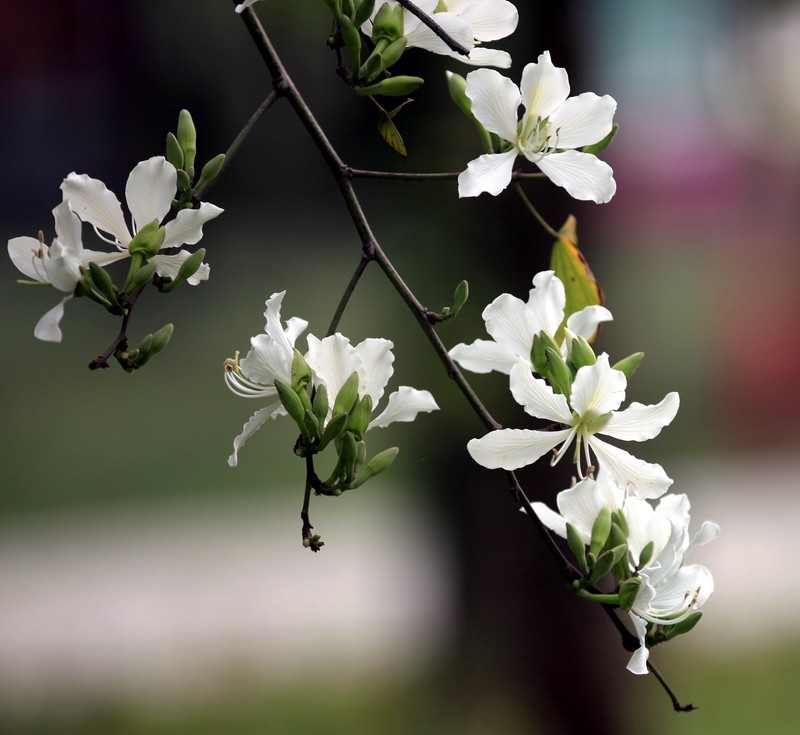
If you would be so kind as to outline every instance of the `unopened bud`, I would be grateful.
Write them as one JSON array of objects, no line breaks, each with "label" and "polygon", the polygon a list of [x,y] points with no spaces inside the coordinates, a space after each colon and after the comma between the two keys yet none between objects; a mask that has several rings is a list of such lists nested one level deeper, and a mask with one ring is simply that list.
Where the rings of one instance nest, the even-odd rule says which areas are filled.
[{"label": "unopened bud", "polygon": [[591,571],[591,573],[587,581],[587,584],[594,585],[603,577],[610,572],[614,564],[614,552],[610,550],[600,555],[597,559]]},{"label": "unopened bud", "polygon": [[372,35],[373,42],[376,44],[381,40],[385,40],[390,43],[398,39],[404,35],[404,18],[403,7],[399,5],[391,7],[388,3],[384,3],[378,11],[373,20]]},{"label": "unopened bud", "polygon": [[347,48],[355,68],[359,67],[361,63],[361,37],[360,32],[351,19],[343,11],[343,15],[339,19],[339,25],[344,43]]},{"label": "unopened bud", "polygon": [[204,165],[199,178],[195,186],[195,190],[201,192],[208,188],[215,180],[224,166],[226,158],[226,154],[219,154],[211,159]]},{"label": "unopened bud", "polygon": [[348,414],[358,398],[358,390],[359,380],[357,372],[354,371],[347,379],[339,391],[334,401],[333,416],[342,413]]},{"label": "unopened bud", "polygon": [[179,114],[176,137],[183,153],[184,161],[183,168],[188,175],[190,180],[193,178],[194,171],[193,170],[196,153],[196,130],[191,115],[188,110],[182,109]]},{"label": "unopened bud", "polygon": [[612,366],[613,369],[621,371],[629,381],[639,366],[644,356],[644,352],[637,352],[621,360]]},{"label": "unopened bud", "polygon": [[92,281],[98,289],[107,299],[113,305],[118,304],[118,294],[110,277],[106,270],[93,261],[88,264],[88,266]]},{"label": "unopened bud", "polygon": [[634,603],[640,587],[642,583],[642,578],[635,576],[624,581],[620,587],[619,592],[619,603],[620,607],[623,611],[628,612],[632,609]]},{"label": "unopened bud", "polygon": [[372,85],[365,87],[354,87],[357,94],[365,96],[379,95],[390,96],[404,96],[409,94],[419,88],[425,81],[419,77],[405,76],[392,76]]},{"label": "unopened bud", "polygon": [[287,384],[280,380],[276,380],[275,385],[279,399],[289,415],[294,420],[304,437],[308,435],[305,425],[305,410],[299,397],[295,391]]},{"label": "unopened bud", "polygon": [[168,132],[166,138],[166,160],[177,169],[182,169],[184,164],[184,155],[180,145],[176,137],[172,132]]},{"label": "unopened bud", "polygon": [[343,436],[342,446],[340,452],[340,456],[342,464],[342,469],[345,482],[349,483],[353,480],[355,473],[355,469],[358,456],[358,449],[356,440],[351,432],[346,431]]},{"label": "unopened bud", "polygon": [[575,526],[568,522],[566,525],[567,541],[568,545],[579,566],[580,570],[585,574],[589,572],[586,557],[585,544],[579,532]]},{"label": "unopened bud", "polygon": [[306,361],[301,353],[295,347],[293,358],[291,372],[291,387],[296,391],[305,390],[312,377],[311,371]]},{"label": "unopened bud", "polygon": [[339,414],[334,414],[330,421],[326,424],[318,447],[318,451],[322,451],[329,443],[339,438],[344,431],[346,426],[348,417],[347,414],[341,413]]},{"label": "unopened bud", "polygon": [[356,3],[355,13],[353,17],[353,22],[357,29],[359,27],[370,18],[374,9],[376,0],[359,0],[361,1]]},{"label": "unopened bud", "polygon": [[379,453],[370,460],[360,475],[351,485],[352,488],[356,488],[362,485],[373,477],[383,472],[390,467],[399,452],[399,448],[393,447]]},{"label": "unopened bud", "polygon": [[322,426],[327,417],[329,405],[327,389],[324,384],[321,384],[316,387],[312,407],[313,412]]},{"label": "unopened bud", "polygon": [[576,336],[572,338],[570,352],[570,361],[577,371],[582,367],[596,364],[596,357],[594,351],[586,340],[580,336]]},{"label": "unopened bud", "polygon": [[152,280],[157,268],[156,263],[147,263],[137,270],[133,276],[129,280],[126,285],[126,293],[132,293],[137,290],[137,289],[146,285]]},{"label": "unopened bud", "polygon": [[453,304],[451,312],[452,317],[456,317],[467,300],[469,295],[469,288],[467,280],[462,280],[457,286],[454,293]]},{"label": "unopened bud", "polygon": [[562,357],[560,352],[549,347],[546,348],[547,364],[547,370],[545,374],[555,392],[563,394],[568,399],[571,392],[572,375],[568,367]]},{"label": "unopened bud", "polygon": [[349,414],[346,429],[352,433],[358,441],[362,439],[371,419],[372,411],[372,400],[371,395],[367,394],[356,401]]},{"label": "unopened bud", "polygon": [[673,625],[664,626],[664,630],[667,640],[673,639],[679,635],[687,633],[693,629],[701,619],[702,615],[702,611],[695,611],[679,622]]},{"label": "unopened bud", "polygon": [[129,244],[127,249],[131,255],[138,254],[142,256],[146,259],[153,257],[158,253],[165,238],[165,229],[161,227],[158,219],[154,219],[139,230]]},{"label": "unopened bud", "polygon": [[591,533],[590,552],[596,556],[605,545],[609,537],[611,529],[611,510],[605,505],[598,515],[594,522]]}]

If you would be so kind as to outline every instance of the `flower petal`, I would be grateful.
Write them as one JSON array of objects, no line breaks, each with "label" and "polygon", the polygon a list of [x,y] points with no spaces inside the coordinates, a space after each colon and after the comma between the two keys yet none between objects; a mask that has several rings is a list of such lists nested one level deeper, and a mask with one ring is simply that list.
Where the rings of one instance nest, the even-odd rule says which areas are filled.
[{"label": "flower petal", "polygon": [[162,156],[155,156],[136,165],[129,175],[125,191],[126,201],[133,218],[134,228],[137,231],[150,222],[156,220],[160,223],[169,211],[177,189],[177,173],[175,167]]},{"label": "flower petal", "polygon": [[355,349],[350,344],[349,339],[339,332],[320,340],[310,333],[307,338],[308,350],[305,356],[306,361],[313,373],[316,384],[323,383],[326,387],[331,405],[345,381],[354,372],[360,373],[362,362]]},{"label": "flower petal", "polygon": [[542,271],[535,275],[533,281],[533,288],[529,291],[528,308],[534,319],[535,326],[534,333],[543,331],[553,337],[560,326],[563,319],[566,302],[566,296],[563,284],[553,271]]},{"label": "flower petal", "polygon": [[73,172],[68,175],[61,185],[64,200],[68,201],[73,212],[79,216],[81,220],[94,226],[99,230],[115,237],[122,247],[126,247],[132,238],[124,219],[120,203],[116,196],[108,190],[103,182],[92,178],[85,174],[79,175]]},{"label": "flower petal", "polygon": [[[175,279],[182,264],[187,259],[193,254],[186,250],[180,250],[178,253],[170,255],[158,254],[148,259],[148,262],[156,264],[156,271],[160,276]],[[210,267],[207,263],[202,263],[196,272],[186,280],[189,285],[197,285],[202,281],[208,280],[210,273]]]},{"label": "flower petal", "polygon": [[74,253],[79,260],[83,262],[82,254],[83,248],[81,234],[81,220],[71,209],[68,201],[64,201],[52,210],[55,222],[56,238]]},{"label": "flower petal", "polygon": [[369,423],[368,429],[381,428],[395,422],[409,422],[414,420],[419,412],[430,412],[439,408],[431,393],[426,390],[419,390],[406,386],[402,386],[390,395],[385,409]]},{"label": "flower petal", "polygon": [[467,169],[460,174],[458,178],[459,197],[468,197],[477,196],[484,192],[496,196],[510,184],[514,165],[517,157],[517,152],[513,149],[504,153],[496,154],[484,154],[468,163]]},{"label": "flower petal", "polygon": [[566,522],[565,518],[551,509],[543,503],[538,501],[530,504],[536,515],[544,526],[563,538],[567,538],[566,526]]},{"label": "flower petal", "polygon": [[515,6],[506,0],[445,0],[448,10],[471,25],[473,37],[479,41],[492,41],[507,37],[514,32],[518,24],[518,12]]},{"label": "flower petal", "polygon": [[534,335],[538,330],[532,313],[527,304],[520,299],[512,295],[505,293],[499,296],[484,309],[482,316],[485,322],[487,333],[499,344],[503,345],[516,356],[518,360],[530,360]]},{"label": "flower petal", "polygon": [[594,523],[602,509],[610,505],[602,489],[593,478],[587,477],[580,481],[573,487],[560,492],[557,497],[557,504],[559,511],[564,518],[575,527],[586,545],[590,543],[592,530]]},{"label": "flower petal", "polygon": [[631,619],[640,642],[640,646],[632,655],[626,667],[630,672],[639,675],[644,675],[648,673],[647,663],[649,656],[649,652],[646,647],[645,640],[647,629],[647,624],[645,620],[633,613],[629,613]]},{"label": "flower petal", "polygon": [[180,211],[175,218],[164,225],[165,237],[161,249],[175,247],[185,244],[192,245],[200,241],[203,236],[202,226],[208,221],[220,215],[224,210],[210,203],[203,202],[198,209],[185,209]]},{"label": "flower petal", "polygon": [[9,257],[20,272],[29,278],[41,282],[49,282],[43,260],[40,254],[47,250],[47,246],[43,245],[39,240],[28,236],[21,236],[9,240],[7,245]]},{"label": "flower petal", "polygon": [[579,200],[606,203],[612,198],[616,190],[616,183],[613,177],[613,171],[610,166],[593,155],[572,150],[559,153],[551,153],[534,162],[553,183],[564,188],[573,197]]},{"label": "flower petal", "polygon": [[520,360],[520,356],[504,344],[502,345],[494,341],[479,339],[468,345],[463,343],[454,346],[450,351],[450,356],[464,369],[477,373],[488,373],[494,371],[509,374],[512,366]]},{"label": "flower petal", "polygon": [[62,301],[43,315],[37,324],[34,330],[34,336],[42,341],[57,342],[62,342],[62,333],[59,326],[64,314],[64,308],[66,303],[73,297],[70,295],[65,297]]},{"label": "flower petal", "polygon": [[567,98],[569,94],[569,85],[567,72],[564,68],[556,67],[552,63],[549,51],[544,51],[538,58],[537,62],[528,64],[523,68],[521,83],[521,102],[526,107],[525,118],[534,120],[538,118],[544,119],[552,114]]},{"label": "flower petal", "polygon": [[518,110],[521,98],[520,91],[515,83],[495,70],[479,69],[468,74],[466,78],[466,95],[471,101],[471,112],[488,132],[498,134],[502,139],[514,143],[517,139]]},{"label": "flower petal", "polygon": [[510,54],[503,50],[480,47],[474,47],[467,58],[457,52],[451,51],[448,55],[457,60],[465,64],[473,66],[491,66],[499,68],[510,68],[512,61]]},{"label": "flower petal", "polygon": [[59,240],[55,240],[50,248],[46,266],[49,281],[56,289],[70,294],[74,293],[76,285],[81,279],[80,263],[76,255],[71,248],[65,246]]},{"label": "flower petal", "polygon": [[646,405],[636,402],[631,403],[625,410],[613,412],[607,422],[598,432],[618,439],[630,441],[642,441],[654,438],[673,420],[679,407],[679,395],[675,392],[670,392],[659,404],[651,405]]},{"label": "flower petal", "polygon": [[250,437],[269,419],[279,415],[285,414],[285,410],[280,402],[276,402],[256,411],[244,425],[241,433],[234,439],[233,446],[234,452],[228,457],[228,466],[235,467],[238,463],[238,452]]},{"label": "flower petal", "polygon": [[393,344],[390,340],[379,338],[367,338],[355,347],[355,351],[362,362],[359,371],[359,396],[370,395],[372,399],[373,407],[376,407],[381,398],[393,372],[394,355],[391,351]]},{"label": "flower petal", "polygon": [[672,479],[668,477],[660,465],[643,461],[624,451],[601,440],[596,436],[589,436],[587,440],[591,448],[597,456],[603,469],[619,487],[630,490],[640,498],[649,499],[655,499],[664,494],[672,484]]},{"label": "flower petal", "polygon": [[579,311],[574,313],[567,319],[566,328],[576,336],[582,337],[590,342],[596,335],[600,323],[614,320],[610,311],[605,307],[597,305],[591,305],[585,307]]},{"label": "flower petal", "polygon": [[590,420],[616,410],[624,400],[627,381],[623,372],[610,368],[607,354],[604,353],[598,356],[595,364],[582,367],[577,371],[573,384],[570,402],[574,410],[586,421]]},{"label": "flower petal", "polygon": [[515,470],[533,463],[570,435],[570,429],[551,432],[520,429],[502,429],[490,432],[480,439],[473,439],[468,442],[467,448],[474,461],[489,469]]},{"label": "flower petal", "polygon": [[[450,55],[452,51],[450,47],[430,29],[408,11],[404,9],[404,34],[407,40],[407,48],[419,48],[442,55]],[[453,13],[436,13],[436,23],[457,42],[468,48],[473,47],[473,40],[472,31],[468,23],[452,14]]]},{"label": "flower petal", "polygon": [[529,363],[519,362],[511,368],[509,384],[511,392],[516,402],[523,406],[525,412],[532,416],[567,425],[573,425],[574,419],[565,396],[555,393],[551,387],[543,380],[532,376]]},{"label": "flower petal", "polygon": [[550,115],[550,130],[554,132],[556,139],[553,145],[557,148],[577,148],[599,142],[611,132],[613,117],[617,107],[616,101],[608,95],[601,96],[588,92],[568,99]]}]

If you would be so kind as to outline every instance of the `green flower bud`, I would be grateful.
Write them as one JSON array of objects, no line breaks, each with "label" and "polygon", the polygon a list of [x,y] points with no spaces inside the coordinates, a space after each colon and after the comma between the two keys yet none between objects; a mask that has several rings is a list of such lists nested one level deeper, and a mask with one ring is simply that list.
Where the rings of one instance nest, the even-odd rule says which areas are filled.
[{"label": "green flower bud", "polygon": [[365,441],[361,440],[357,442],[357,457],[355,466],[356,474],[366,460],[366,445]]},{"label": "green flower bud", "polygon": [[371,419],[372,411],[372,400],[371,396],[367,394],[356,401],[353,407],[349,413],[346,430],[353,433],[357,440],[362,440]]},{"label": "green flower bud", "polygon": [[343,14],[339,19],[339,25],[343,40],[347,48],[355,68],[358,68],[361,64],[361,36],[358,29],[347,15]]},{"label": "green flower bud", "polygon": [[391,7],[385,2],[378,11],[373,21],[372,38],[376,46],[380,40],[385,40],[390,43],[398,39],[404,35],[404,16],[402,6],[398,5]]},{"label": "green flower bud", "polygon": [[324,384],[320,384],[315,390],[312,409],[321,426],[323,424],[327,416],[329,406],[327,389]]},{"label": "green flower bud", "polygon": [[388,96],[404,96],[409,94],[419,88],[425,81],[419,77],[405,76],[393,76],[382,80],[375,84],[364,87],[354,87],[356,93],[363,96],[381,95]]},{"label": "green flower bud", "polygon": [[[371,81],[379,74],[383,65],[380,53],[376,48],[363,64],[358,71],[358,78],[364,80]],[[358,92],[358,88],[354,89]]]},{"label": "green flower bud", "polygon": [[190,180],[193,179],[194,172],[193,168],[196,154],[196,130],[191,115],[188,110],[182,109],[179,114],[176,137],[181,149],[183,153],[184,163],[183,168],[188,175]]},{"label": "green flower bud", "polygon": [[702,615],[702,611],[695,611],[689,615],[682,621],[673,625],[664,626],[665,639],[670,640],[680,635],[687,633],[693,629],[701,619]]},{"label": "green flower bud", "polygon": [[338,19],[341,23],[342,18],[347,18],[352,24],[352,20],[351,20],[355,13],[355,9],[354,5],[353,0],[340,0],[342,16],[343,17]]},{"label": "green flower bud", "polygon": [[306,409],[304,413],[304,423],[308,436],[314,441],[318,441],[320,438],[320,424],[317,418],[310,410]]},{"label": "green flower bud", "polygon": [[457,316],[461,309],[467,301],[469,294],[469,288],[467,280],[462,280],[457,286],[454,293],[453,306],[450,315],[453,317]]},{"label": "green flower bud", "polygon": [[310,369],[302,354],[295,347],[293,358],[291,373],[291,387],[296,391],[304,390],[313,377]]},{"label": "green flower bud", "polygon": [[195,186],[195,191],[202,192],[206,190],[213,183],[220,173],[225,164],[226,158],[225,153],[216,156],[210,160],[204,165],[199,178]]},{"label": "green flower bud", "polygon": [[605,545],[609,537],[611,529],[611,510],[605,505],[595,520],[592,529],[590,547],[590,552],[596,556]]},{"label": "green flower bud", "polygon": [[129,294],[152,281],[154,275],[157,267],[155,263],[147,263],[138,269],[126,282],[124,291]]},{"label": "green flower bud", "polygon": [[107,299],[113,305],[118,303],[118,293],[107,271],[96,263],[92,261],[88,266],[92,281],[98,289]]},{"label": "green flower bud", "polygon": [[614,552],[610,550],[600,555],[594,565],[587,581],[587,585],[593,585],[604,576],[609,573],[614,565]]},{"label": "green flower bud", "polygon": [[164,326],[153,335],[150,351],[150,355],[156,354],[164,349],[170,341],[174,328],[173,324],[169,323]]},{"label": "green flower bud", "polygon": [[464,77],[458,74],[447,71],[446,74],[449,94],[454,103],[475,126],[480,136],[484,150],[488,153],[494,152],[490,135],[483,126],[474,116],[471,109],[471,101],[466,94],[466,81]]},{"label": "green flower bud", "polygon": [[381,72],[388,69],[400,60],[407,46],[407,40],[404,36],[387,45],[380,53],[382,64]]},{"label": "green flower bud", "polygon": [[351,483],[351,488],[356,488],[362,485],[375,476],[383,472],[390,467],[399,452],[399,448],[393,447],[379,453],[369,461],[364,470],[356,480]]},{"label": "green flower bud", "polygon": [[637,352],[623,359],[612,366],[612,368],[621,371],[629,381],[639,366],[644,356],[644,352]]},{"label": "green flower bud", "polygon": [[642,583],[642,579],[637,576],[625,580],[620,587],[619,592],[619,606],[624,612],[629,612],[632,608],[639,589]]},{"label": "green flower bud", "polygon": [[351,483],[355,475],[356,468],[356,464],[358,457],[358,449],[356,440],[351,432],[346,431],[343,436],[343,440],[340,455],[344,480],[347,484]]},{"label": "green flower bud", "polygon": [[305,438],[309,438],[305,423],[305,409],[298,394],[287,384],[280,380],[276,380],[275,385],[279,399],[289,415],[295,422]]},{"label": "green flower bud", "polygon": [[588,574],[589,569],[587,563],[585,547],[583,540],[579,532],[571,523],[567,522],[566,526],[567,542],[571,552],[577,561],[580,569],[584,574]]},{"label": "green flower bud", "polygon": [[142,256],[146,259],[155,256],[159,251],[164,241],[165,235],[165,229],[161,227],[158,220],[154,219],[139,230],[131,241],[128,246],[128,250],[131,255],[137,254]]},{"label": "green flower bud", "polygon": [[375,0],[360,0],[356,5],[355,13],[353,17],[353,22],[356,28],[360,28],[363,23],[367,21],[373,12],[375,4]]},{"label": "green flower bud", "polygon": [[199,269],[202,265],[207,251],[203,248],[200,249],[188,257],[181,265],[174,279],[170,282],[164,284],[161,288],[164,292],[171,292],[181,284],[193,276]]},{"label": "green flower bud", "polygon": [[547,347],[545,351],[547,358],[547,371],[545,374],[554,391],[562,394],[568,399],[571,393],[572,376],[568,367],[562,357],[560,351]]},{"label": "green flower bud", "polygon": [[168,132],[166,138],[166,160],[170,163],[177,169],[182,169],[184,164],[184,155],[180,145],[176,137],[172,132]]},{"label": "green flower bud", "polygon": [[177,169],[177,175],[176,186],[179,191],[188,191],[191,187],[191,180],[189,176],[186,171],[182,169]]},{"label": "green flower bud", "polygon": [[334,414],[323,430],[321,439],[318,447],[318,451],[322,451],[330,442],[339,438],[344,431],[348,420],[348,415],[344,413]]},{"label": "green flower bud", "polygon": [[638,568],[643,568],[648,564],[652,557],[654,550],[654,542],[650,541],[644,547],[641,551],[639,557]]},{"label": "green flower bud", "polygon": [[558,346],[551,336],[542,330],[534,336],[531,353],[531,361],[535,372],[543,376],[547,375],[548,365],[546,349],[550,348],[559,353]]},{"label": "green flower bud", "polygon": [[341,388],[334,401],[333,416],[342,413],[348,414],[358,398],[358,390],[359,380],[357,372],[353,372],[347,379]]},{"label": "green flower bud", "polygon": [[623,543],[612,547],[614,548],[611,549],[614,557],[614,563],[615,565],[625,560],[626,559],[628,550],[627,543]]},{"label": "green flower bud", "polygon": [[594,351],[586,340],[582,337],[573,337],[570,352],[570,360],[576,371],[582,367],[596,364],[596,357]]}]

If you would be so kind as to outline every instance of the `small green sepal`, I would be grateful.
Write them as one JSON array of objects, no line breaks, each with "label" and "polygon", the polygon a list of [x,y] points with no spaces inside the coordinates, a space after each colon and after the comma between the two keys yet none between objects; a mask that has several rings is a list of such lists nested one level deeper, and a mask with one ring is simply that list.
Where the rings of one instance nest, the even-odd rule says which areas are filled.
[{"label": "small green sepal", "polygon": [[594,144],[583,146],[582,151],[589,154],[596,155],[609,147],[616,135],[620,125],[616,122],[612,124],[612,128],[608,135],[598,142]]}]

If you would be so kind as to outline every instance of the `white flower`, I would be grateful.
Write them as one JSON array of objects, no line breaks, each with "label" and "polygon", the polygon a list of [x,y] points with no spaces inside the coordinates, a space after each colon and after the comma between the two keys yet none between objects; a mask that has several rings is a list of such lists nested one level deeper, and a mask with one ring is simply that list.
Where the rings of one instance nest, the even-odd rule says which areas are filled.
[{"label": "white flower", "polygon": [[[366,339],[354,347],[345,336],[337,333],[320,340],[308,334],[308,350],[305,359],[313,374],[314,386],[325,385],[331,405],[347,379],[354,371],[359,375],[358,397],[371,396],[373,407],[377,407],[392,374],[394,357],[391,351],[393,345],[391,341],[379,338]],[[383,427],[398,421],[406,422],[413,421],[419,412],[428,412],[439,409],[433,397],[427,390],[419,390],[406,386],[402,386],[390,395],[384,410],[370,421],[368,429]]]},{"label": "white flower", "polygon": [[[498,40],[512,34],[518,25],[518,14],[514,5],[506,0],[416,0],[415,4],[428,15],[457,42],[472,49],[468,57],[454,51],[418,18],[407,10],[403,9],[404,33],[408,48],[421,48],[437,54],[449,56],[470,65],[511,67],[511,56],[504,51],[479,47],[482,42]],[[369,36],[372,32],[372,20],[382,5],[397,6],[395,0],[377,1],[371,18],[361,28]]]},{"label": "white flower", "polygon": [[632,656],[626,668],[634,674],[646,674],[649,653],[646,647],[647,624],[666,626],[680,623],[702,606],[714,590],[713,577],[708,569],[701,565],[686,565],[685,560],[690,550],[715,539],[721,530],[716,523],[706,521],[693,537],[689,537],[689,501],[685,495],[669,495],[664,497],[655,509],[634,496],[628,498],[623,509],[629,528],[629,547],[632,565],[645,544],[652,542],[655,548],[651,558],[638,574],[642,581],[629,614],[641,646]]},{"label": "white flower", "polygon": [[[177,190],[177,170],[163,157],[157,156],[137,164],[128,177],[125,194],[127,204],[132,216],[132,233],[128,229],[119,200],[103,183],[84,174],[70,173],[61,185],[65,201],[69,200],[72,209],[83,221],[92,225],[101,237],[124,253],[137,231],[154,220],[160,224],[169,212]],[[204,201],[198,209],[183,209],[171,220],[163,225],[165,235],[161,250],[179,247],[184,244],[192,245],[200,241],[204,223],[218,216],[224,210]],[[182,263],[190,254],[187,250],[171,255],[157,255],[149,260],[157,264],[157,272],[163,276],[174,276]],[[208,278],[209,267],[204,263],[197,272],[187,280],[194,285]],[[112,235],[113,241],[103,237],[100,232]]]},{"label": "white flower", "polygon": [[[466,94],[472,102],[472,112],[486,130],[497,135],[510,145],[504,152],[485,154],[470,162],[458,180],[460,197],[476,196],[485,191],[496,196],[509,185],[517,156],[522,155],[537,166],[553,183],[566,189],[573,198],[601,203],[609,201],[615,193],[616,185],[611,167],[591,154],[580,152],[574,149],[599,142],[611,132],[616,103],[612,97],[586,93],[571,98],[566,70],[553,65],[548,51],[539,56],[538,62],[526,65],[522,72],[521,90],[510,80],[493,70],[482,69],[471,72],[466,79]],[[526,107],[520,122],[517,116],[520,103]]]},{"label": "white flower", "polygon": [[236,5],[234,9],[237,14],[243,13],[243,10],[253,5],[254,3],[260,0],[245,0],[245,1]]},{"label": "white flower", "polygon": [[288,318],[285,329],[280,323],[280,308],[286,291],[272,294],[266,302],[267,309],[264,313],[266,320],[265,333],[251,338],[251,348],[243,359],[227,360],[225,366],[225,379],[228,386],[235,394],[248,398],[266,398],[271,401],[267,406],[255,412],[245,424],[241,433],[233,441],[234,450],[228,460],[230,466],[236,466],[238,461],[238,451],[245,443],[268,419],[286,413],[277,395],[274,380],[290,383],[296,338],[307,328],[308,322],[297,317]]},{"label": "white flower", "polygon": [[513,470],[531,464],[557,446],[561,445],[552,463],[561,459],[575,438],[576,442],[574,457],[580,474],[581,449],[584,453],[586,465],[592,465],[591,451],[595,454],[600,466],[618,486],[646,498],[660,497],[672,483],[660,465],[647,463],[600,439],[597,435],[602,434],[622,440],[642,441],[653,438],[673,419],[679,406],[678,393],[669,393],[658,405],[645,405],[635,402],[622,412],[617,410],[624,399],[627,381],[623,373],[609,366],[606,353],[599,355],[594,365],[581,367],[576,373],[569,402],[562,394],[556,394],[544,380],[532,377],[528,363],[520,362],[513,367],[510,374],[510,388],[513,396],[529,415],[558,423],[567,428],[553,431],[514,429],[495,430],[480,439],[472,439],[466,447],[476,462],[487,468]]},{"label": "white flower", "polygon": [[32,237],[17,237],[8,241],[8,252],[15,266],[24,274],[35,281],[50,284],[59,290],[68,294],[57,306],[49,310],[38,322],[33,332],[36,338],[46,341],[60,342],[62,338],[60,326],[65,304],[71,299],[76,286],[82,277],[81,268],[91,262],[104,265],[125,257],[126,253],[107,253],[83,249],[80,219],[71,211],[68,202],[63,202],[53,209],[56,236],[50,247]]},{"label": "white flower", "polygon": [[[566,298],[563,284],[553,271],[545,271],[535,274],[527,302],[509,294],[502,294],[484,309],[482,316],[486,324],[486,330],[493,340],[476,340],[470,345],[460,344],[450,349],[450,356],[464,368],[477,373],[486,373],[495,370],[508,375],[516,362],[524,361],[532,368],[531,355],[534,336],[542,331],[554,337],[563,320]],[[592,305],[570,315],[566,324],[569,336],[581,336],[588,340],[592,338],[601,322],[613,320],[610,311],[602,306]],[[567,339],[561,347],[566,357]]]}]

